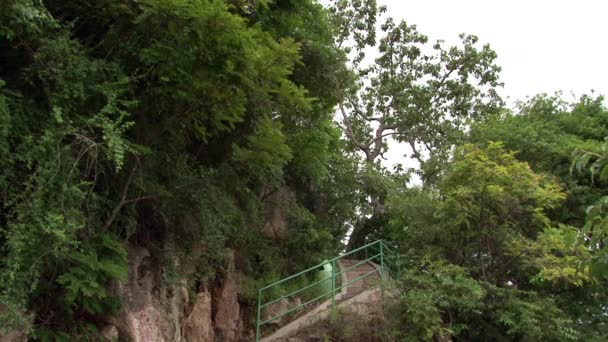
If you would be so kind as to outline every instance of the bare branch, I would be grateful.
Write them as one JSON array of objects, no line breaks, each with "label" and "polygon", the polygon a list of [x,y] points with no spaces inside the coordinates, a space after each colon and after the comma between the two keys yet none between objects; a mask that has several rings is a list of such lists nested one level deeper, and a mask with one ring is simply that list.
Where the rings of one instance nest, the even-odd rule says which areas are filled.
[{"label": "bare branch", "polygon": [[129,187],[131,183],[136,170],[134,166],[130,172],[122,191],[121,198],[119,203],[113,210],[103,226],[102,225],[102,230],[107,230],[112,224],[118,214],[124,205],[128,203],[126,199]]},{"label": "bare branch", "polygon": [[359,104],[355,101],[349,96],[345,95],[346,98],[353,109],[353,112],[362,119],[366,121],[370,122],[374,121],[381,122],[386,118],[382,117],[367,117],[360,108]]},{"label": "bare branch", "polygon": [[264,186],[261,199],[260,201],[263,202],[270,196],[278,191],[280,189],[277,187],[272,188],[274,189],[267,189],[267,187],[265,184]]},{"label": "bare branch", "polygon": [[369,150],[370,144],[366,145],[359,142],[357,138],[356,138],[349,119],[343,104],[341,103],[340,102],[339,106],[343,119],[344,123],[344,127],[343,129],[346,134],[353,144],[354,144],[360,149],[367,155],[369,154]]},{"label": "bare branch", "polygon": [[[372,143],[376,142],[377,140],[385,138],[385,137],[402,135],[403,136],[409,135],[409,133],[393,131],[391,132],[385,133],[380,136],[377,137],[372,140]],[[392,128],[387,128],[384,130],[389,129],[394,129]]]},{"label": "bare branch", "polygon": [[414,141],[410,139],[407,142],[410,146],[412,149],[413,154],[412,156],[419,162],[421,166],[424,164],[424,159],[423,161],[422,156],[416,147],[415,141]]},{"label": "bare branch", "polygon": [[147,200],[157,200],[159,199],[158,196],[151,195],[148,195],[144,196],[140,196],[136,198],[130,199],[125,201],[125,204],[134,203]]},{"label": "bare branch", "polygon": [[382,122],[381,122],[379,126],[376,130],[375,139],[369,144],[374,146],[373,150],[371,154],[372,155],[368,155],[368,161],[373,162],[381,152],[383,147],[382,140],[382,136],[387,128]]},{"label": "bare branch", "polygon": [[[449,68],[447,71],[438,83],[437,88],[440,88],[445,82],[448,78],[456,69],[455,67],[453,68]],[[432,105],[436,103],[441,97],[439,92],[437,91],[436,90],[435,95],[431,102]]]}]

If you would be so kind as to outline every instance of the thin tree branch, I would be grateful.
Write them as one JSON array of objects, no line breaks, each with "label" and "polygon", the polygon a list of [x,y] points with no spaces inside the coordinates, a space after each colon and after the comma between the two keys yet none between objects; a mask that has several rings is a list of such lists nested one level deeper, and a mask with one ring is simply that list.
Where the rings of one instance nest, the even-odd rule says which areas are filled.
[{"label": "thin tree branch", "polygon": [[136,170],[134,166],[130,172],[122,191],[120,203],[115,207],[103,226],[102,225],[102,230],[108,230],[111,225],[122,208],[127,202],[126,197],[131,183]]},{"label": "thin tree branch", "polygon": [[349,119],[343,104],[341,103],[340,102],[339,106],[343,119],[344,123],[344,127],[343,129],[344,131],[351,141],[354,144],[360,149],[367,155],[369,155],[369,150],[370,144],[366,145],[359,142],[357,138],[356,138]]},{"label": "thin tree branch", "polygon": [[142,196],[135,198],[127,200],[124,203],[124,205],[131,203],[133,203],[145,200],[154,200],[159,198],[156,196],[150,195],[146,195],[148,196]]},{"label": "thin tree branch", "polygon": [[353,112],[357,115],[362,119],[369,122],[375,121],[380,122],[385,118],[381,117],[369,117],[365,116],[358,103],[351,98],[350,96],[346,95],[345,96],[346,98],[353,109]]},{"label": "thin tree branch", "polygon": [[[381,134],[383,135],[378,136],[371,141],[371,143],[373,143],[380,139],[391,136],[397,136],[401,135],[402,136],[406,136],[410,134],[411,133],[393,131],[392,132]],[[392,127],[387,127],[389,128],[385,128],[385,130],[390,129],[395,129]]]},{"label": "thin tree branch", "polygon": [[421,167],[424,163],[424,159],[423,161],[422,156],[420,153],[417,149],[414,141],[410,139],[407,142],[410,146],[412,150],[413,154],[411,155],[420,163]]},{"label": "thin tree branch", "polygon": [[373,162],[381,152],[383,144],[382,143],[384,131],[388,128],[381,122],[379,126],[376,130],[376,135],[374,139],[370,144],[371,146],[373,143],[374,147],[373,150],[369,156],[368,154],[368,160],[369,162]]},{"label": "thin tree branch", "polygon": [[[456,70],[455,66],[454,68],[449,68],[448,70],[441,79],[438,84],[436,90],[440,88],[445,82],[450,75]],[[435,91],[435,95],[433,99],[431,101],[431,105],[435,104],[442,96],[438,96],[440,95],[440,92],[439,91]]]}]

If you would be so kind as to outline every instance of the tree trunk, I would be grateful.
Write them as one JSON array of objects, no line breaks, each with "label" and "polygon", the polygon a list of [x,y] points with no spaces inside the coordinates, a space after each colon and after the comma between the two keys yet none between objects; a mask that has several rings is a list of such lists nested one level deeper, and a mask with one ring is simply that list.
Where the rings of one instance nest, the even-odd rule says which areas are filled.
[{"label": "tree trunk", "polygon": [[349,238],[347,246],[347,251],[351,251],[372,241],[367,239],[372,233],[376,232],[380,232],[384,226],[387,222],[387,218],[382,211],[374,214],[369,218],[365,218],[360,221],[359,224],[354,227],[352,232]]},{"label": "tree trunk", "polygon": [[[349,237],[347,247],[347,251],[350,251],[365,244],[366,242],[366,238],[375,230],[382,227],[375,224],[378,222],[383,220],[385,210],[380,196],[376,195],[370,195],[370,205],[372,209],[372,216],[369,218],[363,218],[358,225],[355,225]],[[380,148],[376,147],[372,152],[364,151],[366,155],[366,161],[369,165],[373,165],[380,152]]]}]

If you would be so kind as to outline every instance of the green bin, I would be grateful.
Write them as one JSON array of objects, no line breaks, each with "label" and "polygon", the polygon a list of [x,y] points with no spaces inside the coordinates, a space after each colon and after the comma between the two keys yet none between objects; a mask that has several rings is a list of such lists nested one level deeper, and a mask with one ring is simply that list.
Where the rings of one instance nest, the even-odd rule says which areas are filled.
[{"label": "green bin", "polygon": [[332,265],[329,261],[325,260],[320,271],[317,272],[317,281],[323,281],[318,285],[320,289],[321,293],[331,293],[332,289]]}]

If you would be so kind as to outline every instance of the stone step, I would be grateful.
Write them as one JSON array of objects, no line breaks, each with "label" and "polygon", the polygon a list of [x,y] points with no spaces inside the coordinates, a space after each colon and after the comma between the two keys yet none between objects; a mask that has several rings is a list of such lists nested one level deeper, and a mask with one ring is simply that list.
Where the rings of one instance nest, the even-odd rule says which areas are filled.
[{"label": "stone step", "polygon": [[[361,260],[347,259],[342,259],[339,264],[341,272],[348,269],[343,276],[342,281],[350,282],[355,281],[351,284],[347,285],[343,292],[343,299],[345,300],[353,297],[371,288],[378,283],[380,274],[371,273],[379,267],[371,262],[362,263]],[[360,279],[357,278],[367,275],[367,277]],[[360,265],[354,266],[360,263]]]}]

